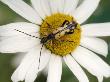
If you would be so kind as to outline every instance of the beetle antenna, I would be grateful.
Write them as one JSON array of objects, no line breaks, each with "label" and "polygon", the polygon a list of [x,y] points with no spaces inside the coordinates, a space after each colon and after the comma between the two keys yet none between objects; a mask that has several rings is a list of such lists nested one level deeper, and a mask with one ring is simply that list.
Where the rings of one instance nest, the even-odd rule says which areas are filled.
[{"label": "beetle antenna", "polygon": [[44,45],[43,43],[40,51],[39,61],[38,70],[40,68],[40,64],[41,60],[42,50]]},{"label": "beetle antenna", "polygon": [[24,34],[31,37],[41,39],[41,38],[35,36],[22,31],[17,29],[13,29],[16,31]]}]

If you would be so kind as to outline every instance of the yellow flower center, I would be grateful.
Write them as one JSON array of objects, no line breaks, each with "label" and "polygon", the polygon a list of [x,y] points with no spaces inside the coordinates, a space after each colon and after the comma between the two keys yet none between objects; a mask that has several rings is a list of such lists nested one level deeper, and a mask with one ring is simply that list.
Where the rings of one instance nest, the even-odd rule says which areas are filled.
[{"label": "yellow flower center", "polygon": [[76,25],[76,28],[75,26],[71,26],[75,28],[73,29],[71,30],[70,24],[65,24],[67,23],[64,21],[68,21],[70,23],[73,21],[75,22],[72,24],[77,23],[73,17],[72,16],[59,13],[56,14],[54,14],[50,16],[47,16],[41,25],[40,30],[40,36],[42,39],[41,38],[41,43],[43,43],[47,49],[51,51],[53,53],[57,55],[64,56],[69,54],[75,50],[78,45],[79,47],[81,35],[81,29],[79,24]]}]

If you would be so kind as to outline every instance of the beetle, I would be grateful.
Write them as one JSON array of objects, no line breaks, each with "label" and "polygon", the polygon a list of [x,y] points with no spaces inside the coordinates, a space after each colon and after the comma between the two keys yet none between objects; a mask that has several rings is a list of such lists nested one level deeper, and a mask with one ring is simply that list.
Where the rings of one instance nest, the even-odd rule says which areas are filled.
[{"label": "beetle", "polygon": [[73,34],[74,32],[75,27],[76,28],[78,24],[75,22],[74,21],[70,22],[67,20],[65,20],[61,26],[62,27],[60,27],[56,30],[52,32],[54,33],[51,33],[46,37],[41,38],[41,43],[44,44],[49,40],[56,39],[57,39],[65,35],[69,34]]},{"label": "beetle", "polygon": [[41,39],[40,43],[43,44],[45,44],[48,40],[57,39],[65,35],[72,34],[74,33],[74,30],[77,26],[79,24],[74,21],[70,22],[67,20],[65,20],[61,26],[54,31],[52,32],[54,33],[50,33],[48,36],[41,38],[37,37],[22,31],[17,29],[13,29],[15,30],[26,35],[34,38],[38,38]]},{"label": "beetle", "polygon": [[[40,61],[41,55],[41,53],[44,45],[47,41],[55,39],[59,39],[61,37],[65,35],[72,34],[74,33],[74,30],[77,26],[79,24],[74,21],[69,22],[68,20],[65,20],[61,26],[47,36],[42,38],[37,37],[22,31],[17,29],[13,29],[16,30],[18,32],[19,32],[31,37],[40,39],[41,41],[40,42],[42,45],[40,52],[39,60],[39,64],[38,68],[39,70],[41,59]],[[71,41],[70,40],[70,42],[71,42]]]}]

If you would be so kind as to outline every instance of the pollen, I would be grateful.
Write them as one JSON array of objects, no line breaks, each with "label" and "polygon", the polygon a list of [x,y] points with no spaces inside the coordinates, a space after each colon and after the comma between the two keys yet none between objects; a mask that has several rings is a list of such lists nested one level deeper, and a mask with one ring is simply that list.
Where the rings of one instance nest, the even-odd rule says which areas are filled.
[{"label": "pollen", "polygon": [[[74,30],[72,34],[66,34],[65,36],[65,34],[59,38],[56,38],[50,39],[45,43],[44,44],[45,48],[51,51],[51,53],[55,54],[56,55],[65,56],[69,54],[75,50],[79,45],[80,43],[81,33],[81,29],[79,23],[76,28]],[[52,14],[51,16],[47,16],[44,21],[43,21],[41,25],[40,29],[39,33],[40,31],[40,36],[41,38],[46,37],[50,34],[57,30],[59,28],[64,28],[62,27],[61,27],[64,21],[67,20],[70,22],[73,21],[77,22],[76,21],[72,16],[59,13],[55,13],[57,14]]]}]

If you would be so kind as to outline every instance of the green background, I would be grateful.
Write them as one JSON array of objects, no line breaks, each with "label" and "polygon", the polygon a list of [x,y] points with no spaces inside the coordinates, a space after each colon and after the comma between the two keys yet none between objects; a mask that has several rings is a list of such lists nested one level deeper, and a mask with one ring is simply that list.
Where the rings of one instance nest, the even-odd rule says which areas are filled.
[{"label": "green background", "polygon": [[[13,67],[12,62],[13,58],[17,55],[13,54],[0,54],[0,82],[12,82],[10,76],[11,78],[11,75],[15,69],[15,67]],[[95,12],[89,19],[86,23],[97,23],[106,22],[110,22],[110,0],[101,0],[101,2],[99,6]],[[17,22],[22,21],[27,21],[25,20],[14,12],[9,8],[7,6],[0,2],[0,25],[2,25],[17,21]],[[64,65],[63,68],[63,73],[61,82],[78,82],[77,78],[73,75],[69,69]],[[36,82],[46,82],[46,75],[45,77],[42,73],[41,76],[40,74],[36,80]],[[93,76],[84,69],[86,72],[90,80],[90,82],[98,82],[95,76]],[[107,58],[102,57],[110,66],[110,48],[109,49],[109,53]],[[107,41],[108,45],[110,46],[109,43],[110,45],[110,37],[103,37],[103,39]],[[110,82],[110,78],[104,78],[104,81],[102,82]],[[30,3],[30,1],[28,0],[24,0],[28,3]]]}]

